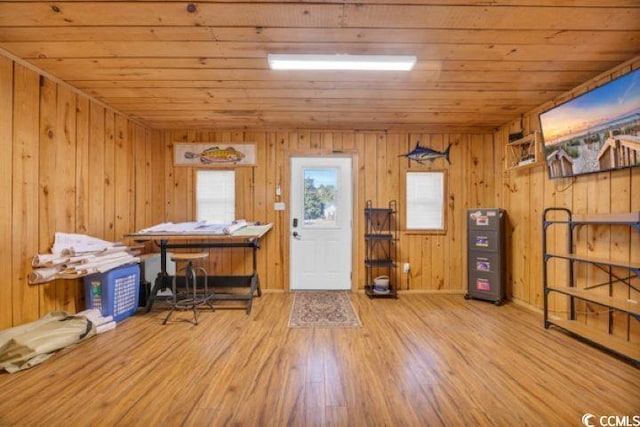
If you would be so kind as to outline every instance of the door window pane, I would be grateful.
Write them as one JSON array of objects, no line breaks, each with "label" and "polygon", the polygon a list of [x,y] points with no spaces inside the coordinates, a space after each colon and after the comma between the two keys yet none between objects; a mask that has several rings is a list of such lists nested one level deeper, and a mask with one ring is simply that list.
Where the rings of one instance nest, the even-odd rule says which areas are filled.
[{"label": "door window pane", "polygon": [[210,223],[219,224],[231,224],[235,219],[235,171],[231,170],[198,170],[196,173],[196,220],[200,221],[205,220]]},{"label": "door window pane", "polygon": [[303,198],[304,226],[318,226],[322,227],[331,226],[336,226],[337,210],[338,172],[338,168],[304,168],[304,196]]}]

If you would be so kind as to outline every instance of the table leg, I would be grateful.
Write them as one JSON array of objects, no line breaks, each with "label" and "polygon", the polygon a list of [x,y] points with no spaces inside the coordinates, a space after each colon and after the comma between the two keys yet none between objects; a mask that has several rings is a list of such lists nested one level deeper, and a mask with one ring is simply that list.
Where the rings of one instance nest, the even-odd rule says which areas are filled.
[{"label": "table leg", "polygon": [[255,275],[256,281],[256,289],[258,297],[261,297],[262,295],[261,287],[260,284],[260,280],[258,275],[256,271]]},{"label": "table leg", "polygon": [[145,312],[148,313],[151,309],[158,292],[161,288],[162,290],[166,289],[166,280],[168,276],[166,268],[167,248],[167,240],[160,240],[160,250],[161,260],[160,271],[157,276],[152,287],[151,291],[146,303]]},{"label": "table leg", "polygon": [[157,293],[161,290],[167,289],[167,281],[170,277],[166,272],[164,273],[160,272],[156,278],[150,292],[146,305],[145,309],[145,313],[148,313],[151,309],[154,301],[157,297]]}]

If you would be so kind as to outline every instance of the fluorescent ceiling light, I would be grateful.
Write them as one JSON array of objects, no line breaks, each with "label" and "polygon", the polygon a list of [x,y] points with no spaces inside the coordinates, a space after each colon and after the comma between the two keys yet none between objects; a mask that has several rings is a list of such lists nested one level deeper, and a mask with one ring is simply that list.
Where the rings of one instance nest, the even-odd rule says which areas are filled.
[{"label": "fluorescent ceiling light", "polygon": [[358,55],[338,54],[334,55],[320,54],[268,54],[268,62],[271,69],[276,70],[376,70],[407,71],[412,69],[417,60],[416,56],[386,55]]}]

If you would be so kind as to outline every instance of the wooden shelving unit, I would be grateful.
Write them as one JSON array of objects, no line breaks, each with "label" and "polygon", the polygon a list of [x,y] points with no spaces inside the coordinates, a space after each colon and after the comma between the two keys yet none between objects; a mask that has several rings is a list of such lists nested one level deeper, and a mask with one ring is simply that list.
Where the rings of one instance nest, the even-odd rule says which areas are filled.
[{"label": "wooden shelving unit", "polygon": [[542,144],[540,132],[535,132],[509,143],[506,146],[506,164],[505,166],[507,170],[524,169],[536,166],[542,164]]},{"label": "wooden shelving unit", "polygon": [[[593,344],[618,354],[640,367],[640,345],[611,334],[613,311],[628,315],[631,320],[640,321],[640,302],[611,296],[613,283],[623,283],[631,289],[640,291],[632,282],[636,276],[640,280],[640,262],[624,262],[610,258],[586,256],[573,253],[574,247],[574,229],[579,226],[602,225],[628,226],[640,232],[640,212],[616,214],[575,215],[567,208],[546,208],[543,215],[543,262],[544,308],[544,327],[556,326]],[[604,307],[609,310],[608,333],[593,328],[588,324],[578,320],[575,307],[577,301],[583,301]],[[601,283],[590,283],[577,286],[573,268],[576,263],[591,264],[608,273],[608,281]],[[567,253],[552,253],[547,251],[547,229],[553,225],[565,227],[568,247]],[[554,258],[568,261],[568,283],[549,285],[547,262]],[[569,296],[569,314],[567,319],[549,316],[549,296],[552,292]],[[612,273],[611,268],[626,269],[631,273],[625,278]],[[594,289],[608,287],[608,294],[594,292]],[[550,213],[555,214],[555,220],[548,219]]]}]

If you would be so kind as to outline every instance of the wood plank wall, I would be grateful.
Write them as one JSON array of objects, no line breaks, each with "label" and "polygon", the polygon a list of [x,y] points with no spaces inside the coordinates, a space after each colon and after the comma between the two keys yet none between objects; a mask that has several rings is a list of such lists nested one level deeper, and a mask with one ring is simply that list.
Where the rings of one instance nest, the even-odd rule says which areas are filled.
[{"label": "wood plank wall", "polygon": [[[404,174],[409,170],[446,170],[448,175],[447,226],[446,234],[412,234],[400,231],[398,246],[399,264],[410,262],[411,273],[394,272],[401,290],[413,292],[464,292],[466,285],[465,210],[471,207],[505,207],[509,218],[509,294],[518,301],[540,309],[542,305],[541,214],[546,206],[566,206],[577,212],[618,212],[640,210],[640,172],[637,168],[558,181],[547,181],[543,167],[511,172],[504,172],[504,149],[510,131],[518,127],[520,122],[507,124],[494,134],[459,134],[425,133],[312,130],[297,129],[241,131],[195,130],[151,131],[0,55],[0,189],[0,260],[0,328],[28,322],[55,308],[73,312],[82,307],[82,288],[78,282],[60,281],[30,287],[26,281],[32,255],[50,249],[55,231],[79,232],[117,241],[124,233],[164,221],[180,221],[193,219],[194,168],[173,168],[172,144],[177,141],[256,142],[258,150],[258,167],[237,169],[237,216],[276,224],[260,251],[259,268],[265,289],[284,290],[288,289],[288,213],[273,210],[273,202],[284,201],[288,206],[287,163],[290,154],[324,155],[339,151],[357,158],[357,195],[355,213],[357,256],[353,280],[358,290],[364,286],[363,208],[367,199],[377,206],[386,206],[391,199],[399,202],[399,229],[404,230]],[[640,260],[640,236],[608,226],[583,232],[581,250]],[[217,274],[246,272],[251,268],[243,253],[213,253],[208,267]],[[422,166],[398,156],[411,150],[417,142],[441,151],[451,143],[451,166],[441,159]],[[617,68],[555,101],[559,103],[639,66],[639,59]],[[639,327],[627,318],[615,318],[617,333],[640,336]],[[551,105],[544,105],[522,117],[525,133],[539,128],[537,114]],[[602,323],[603,313],[594,307],[584,306],[584,321]],[[585,267],[577,280],[590,280],[601,274]],[[554,279],[563,280],[565,274],[560,268],[551,267]],[[563,244],[561,233],[553,233],[551,247]],[[566,308],[562,300],[553,299],[554,309],[559,312]],[[276,184],[282,187],[282,197],[275,196]],[[635,292],[623,296],[640,298]]]},{"label": "wood plank wall", "polygon": [[153,150],[160,142],[160,132],[151,131],[51,80],[0,55],[0,194],[0,279],[0,329],[32,321],[54,309],[62,309],[73,313],[84,308],[82,281],[60,280],[38,285],[28,285],[27,277],[31,270],[30,261],[35,254],[50,251],[56,231],[81,233],[109,240],[120,240],[124,233],[162,221],[164,217],[163,150]]},{"label": "wood plank wall", "polygon": [[[502,148],[494,143],[492,134],[450,134],[386,132],[291,130],[277,131],[199,131],[188,130],[166,131],[164,135],[166,170],[165,182],[167,221],[194,220],[194,168],[172,166],[172,148],[174,142],[253,142],[257,144],[258,166],[236,168],[236,217],[274,224],[274,228],[267,236],[259,253],[259,268],[264,288],[271,290],[288,290],[289,262],[289,219],[287,211],[274,211],[273,203],[282,200],[289,206],[288,164],[290,155],[334,155],[338,152],[355,157],[356,163],[357,198],[354,207],[357,246],[353,282],[359,290],[364,287],[364,207],[367,200],[372,200],[374,206],[387,206],[390,200],[398,200],[400,230],[404,229],[404,207],[405,175],[407,171],[445,169],[448,175],[447,232],[443,234],[410,234],[403,231],[399,234],[398,267],[395,272],[396,280],[402,290],[426,292],[462,292],[466,289],[465,254],[466,249],[465,212],[468,207],[494,207],[502,205]],[[249,268],[241,251],[212,252],[207,268],[217,274],[243,273]],[[451,166],[442,159],[421,165],[399,156],[414,148],[416,142],[440,151],[451,145]],[[400,271],[403,262],[412,264],[408,275]],[[282,197],[275,196],[276,184],[281,186]]]},{"label": "wood plank wall", "polygon": [[[565,207],[578,214],[597,213],[640,212],[640,168],[635,168],[553,180],[547,179],[545,167],[541,165],[530,169],[505,172],[505,185],[504,206],[509,213],[510,223],[509,281],[513,299],[540,309],[543,304],[542,251],[542,214],[546,207]],[[623,261],[640,261],[640,234],[627,227],[598,226],[594,227],[580,227],[576,230],[577,242],[575,252],[594,256],[609,257]],[[538,114],[546,110],[640,67],[640,58],[636,58],[599,76],[550,103],[545,104],[523,116],[522,128],[526,134],[540,129]],[[581,304],[576,308],[582,320],[606,332],[608,327],[606,310],[594,304]],[[619,313],[614,313],[613,334],[640,342],[640,328],[637,321]],[[576,280],[581,284],[607,281],[607,274],[593,267],[581,265],[575,269]],[[550,251],[557,249],[562,252],[566,247],[566,234],[562,228],[554,226],[548,230],[548,245]],[[549,280],[560,286],[568,281],[566,265],[561,262],[549,262]],[[496,142],[504,149],[508,140],[508,134],[521,128],[520,120],[503,126],[495,135]],[[567,298],[551,294],[550,305],[556,315],[565,315],[568,308]],[[640,294],[619,283],[613,287],[613,295],[625,299],[640,300]],[[624,278],[629,272],[614,268],[614,273]],[[640,287],[640,282],[637,278],[632,280],[636,287]],[[598,291],[607,293],[604,287]]]}]

